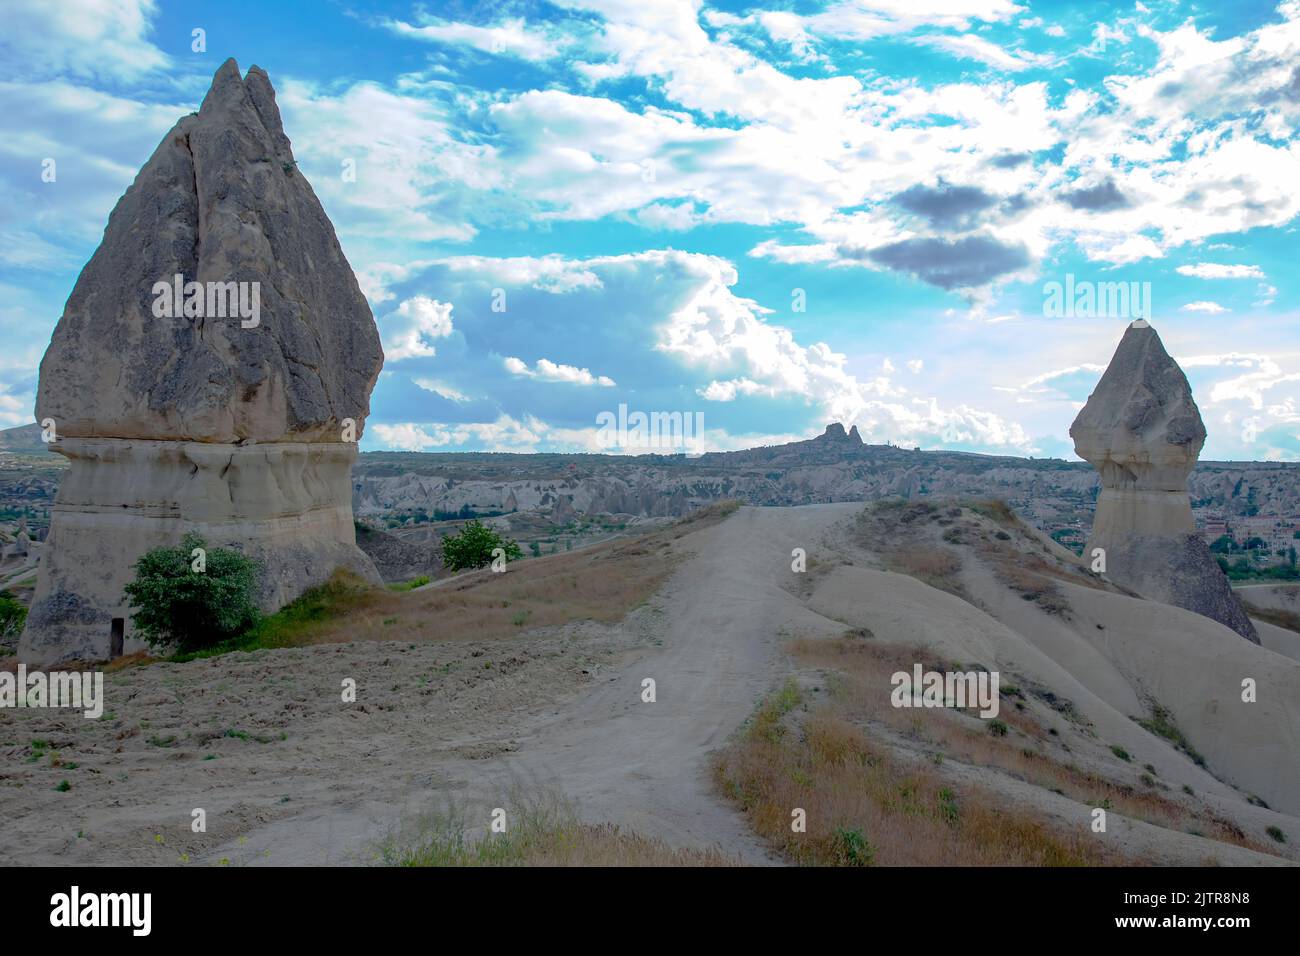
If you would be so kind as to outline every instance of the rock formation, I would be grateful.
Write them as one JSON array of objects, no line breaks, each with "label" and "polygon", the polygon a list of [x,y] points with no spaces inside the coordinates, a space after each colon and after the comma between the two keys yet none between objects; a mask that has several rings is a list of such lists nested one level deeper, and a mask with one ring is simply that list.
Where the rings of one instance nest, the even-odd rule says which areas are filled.
[{"label": "rock formation", "polygon": [[1205,442],[1206,432],[1185,374],[1164,348],[1153,327],[1139,319],[1128,327],[1103,377],[1070,428],[1077,454],[1099,471],[1102,484],[1085,558],[1103,548],[1107,577],[1151,599],[1182,607],[1222,623],[1257,644],[1258,634],[1203,539],[1196,533],[1186,482]]},{"label": "rock formation", "polygon": [[855,424],[847,434],[842,423],[835,422],[828,425],[822,435],[813,440],[841,442],[847,442],[858,446],[863,444],[860,434]]},{"label": "rock formation", "polygon": [[343,566],[378,581],[373,564],[356,546],[351,509],[350,470],[383,357],[374,320],[322,206],[294,161],[267,74],[254,65],[244,78],[230,59],[217,72],[199,111],[182,118],[162,141],[111,213],[102,244],[80,274],[41,365],[36,418],[53,422],[56,439],[50,447],[72,462],[56,498],[36,592],[19,650],[24,659],[37,664],[109,657],[111,634],[131,638],[130,614],[122,595],[136,559],[152,547],[177,544],[187,530],[200,532],[210,544],[239,548],[264,563],[261,607],[274,610]]}]

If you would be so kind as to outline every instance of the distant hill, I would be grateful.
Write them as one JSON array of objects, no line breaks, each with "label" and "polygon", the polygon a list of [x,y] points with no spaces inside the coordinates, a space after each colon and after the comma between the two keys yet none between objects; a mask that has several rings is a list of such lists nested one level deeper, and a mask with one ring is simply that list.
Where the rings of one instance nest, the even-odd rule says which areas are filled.
[{"label": "distant hill", "polygon": [[[943,450],[929,451],[863,443],[858,433],[835,423],[816,438],[779,445],[700,455],[643,455],[463,453],[363,453],[353,473],[353,506],[357,516],[423,520],[467,508],[476,513],[532,513],[548,516],[556,526],[567,525],[576,515],[625,514],[654,517],[680,516],[709,503],[731,498],[755,505],[778,506],[938,495],[1001,498],[1044,531],[1068,533],[1078,547],[1091,522],[1099,487],[1097,473],[1087,462],[985,455]],[[1285,516],[1300,514],[1300,465],[1269,462],[1204,462],[1199,463],[1189,482],[1193,508],[1199,514],[1215,513],[1230,519],[1254,514]]]},{"label": "distant hill", "polygon": [[47,455],[51,454],[46,443],[42,439],[42,430],[40,425],[36,423],[0,430],[0,451],[6,451],[14,454],[31,455]]}]

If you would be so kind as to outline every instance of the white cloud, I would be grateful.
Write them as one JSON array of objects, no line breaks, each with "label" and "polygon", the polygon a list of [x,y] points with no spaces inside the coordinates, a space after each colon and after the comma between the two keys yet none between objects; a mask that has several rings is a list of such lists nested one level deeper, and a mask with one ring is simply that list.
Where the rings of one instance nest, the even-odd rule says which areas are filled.
[{"label": "white cloud", "polygon": [[547,60],[557,55],[559,45],[554,38],[526,29],[523,19],[505,20],[493,26],[480,26],[425,17],[419,25],[413,25],[399,20],[387,19],[381,21],[383,26],[398,35],[438,43],[471,46],[481,51],[499,55],[509,55],[532,61]]},{"label": "white cloud", "polygon": [[387,447],[397,450],[420,451],[477,443],[492,451],[534,452],[546,429],[543,424],[531,419],[522,422],[504,415],[491,422],[450,425],[430,425],[418,423],[374,424],[367,428]]},{"label": "white cloud", "polygon": [[0,57],[9,72],[28,77],[61,73],[73,76],[131,80],[171,66],[171,60],[147,37],[151,30],[149,22],[157,13],[157,4],[151,0],[7,0],[3,13],[3,32],[0,36]]},{"label": "white cloud", "polygon": [[985,23],[1007,22],[1027,8],[1008,0],[878,0],[838,0],[822,12],[807,18],[808,28],[823,35],[862,40],[910,32],[921,27],[940,27],[962,30],[968,29],[977,21]]},{"label": "white cloud", "polygon": [[1198,263],[1189,265],[1179,266],[1175,271],[1181,275],[1207,279],[1256,278],[1263,279],[1265,275],[1259,267],[1254,265],[1229,265],[1213,263]]},{"label": "white cloud", "polygon": [[545,358],[539,358],[531,370],[527,364],[517,357],[505,357],[504,367],[514,375],[529,377],[541,381],[574,384],[586,386],[597,385],[604,387],[615,387],[615,381],[607,376],[592,374],[589,369],[557,363]]},{"label": "white cloud", "polygon": [[428,340],[447,337],[453,330],[451,314],[453,307],[451,303],[444,303],[425,296],[416,296],[402,302],[396,310],[379,320],[386,363],[419,357],[431,357],[436,354],[436,347]]},{"label": "white cloud", "polygon": [[1181,311],[1214,314],[1226,313],[1230,310],[1218,303],[1206,300],[1189,302],[1181,307]]},{"label": "white cloud", "polygon": [[1042,67],[1051,63],[1052,58],[1023,51],[1010,51],[975,34],[958,35],[935,35],[918,37],[915,42],[938,49],[957,57],[974,60],[998,69],[1014,72],[1035,67]]},{"label": "white cloud", "polygon": [[475,196],[501,185],[492,147],[465,141],[453,135],[454,119],[449,107],[423,95],[394,93],[373,82],[356,83],[337,94],[310,83],[287,79],[277,82],[277,100],[293,139],[296,154],[341,234],[358,236],[390,246],[395,236],[409,242],[443,240],[467,241],[477,233],[468,210]]}]

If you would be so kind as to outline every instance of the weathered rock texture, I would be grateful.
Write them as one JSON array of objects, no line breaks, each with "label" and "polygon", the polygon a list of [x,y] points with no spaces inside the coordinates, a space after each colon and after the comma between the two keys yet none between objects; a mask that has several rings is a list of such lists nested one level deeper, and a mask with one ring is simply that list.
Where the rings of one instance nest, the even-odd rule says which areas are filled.
[{"label": "weathered rock texture", "polygon": [[1128,328],[1103,377],[1070,429],[1077,453],[1099,471],[1102,484],[1086,556],[1099,548],[1105,551],[1107,577],[1152,599],[1182,607],[1223,623],[1251,641],[1259,642],[1255,629],[1203,539],[1196,533],[1186,482],[1205,442],[1206,432],[1185,374],[1164,348],[1154,328],[1140,319]]},{"label": "weathered rock texture", "polygon": [[[41,365],[36,417],[54,420],[58,440],[50,445],[72,463],[55,501],[43,566],[19,653],[34,664],[107,657],[113,618],[124,618],[128,651],[132,624],[122,596],[135,560],[150,547],[176,543],[191,529],[213,544],[239,548],[264,563],[261,607],[274,610],[343,566],[376,581],[375,567],[355,545],[349,474],[383,357],[374,320],[319,200],[296,167],[267,74],[254,66],[244,78],[230,59],[217,72],[198,113],[186,116],[168,133],[112,212],[103,241],[76,283]],[[245,328],[239,317],[157,317],[154,286],[179,274],[185,282],[257,283],[259,324]]]}]

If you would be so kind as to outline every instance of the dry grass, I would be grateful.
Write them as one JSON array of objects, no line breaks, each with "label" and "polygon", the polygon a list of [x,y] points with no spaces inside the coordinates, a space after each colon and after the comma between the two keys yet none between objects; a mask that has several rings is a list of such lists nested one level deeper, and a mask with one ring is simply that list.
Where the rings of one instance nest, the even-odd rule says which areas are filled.
[{"label": "dry grass", "polygon": [[[800,695],[789,686],[763,706],[740,739],[716,757],[715,772],[720,785],[748,816],[753,827],[791,860],[804,865],[860,866],[913,866],[1082,865],[1114,862],[1107,852],[1081,834],[1063,836],[1024,814],[1005,813],[994,796],[975,788],[957,789],[928,767],[906,765],[869,740],[866,733],[831,704],[799,717],[794,711],[803,703]],[[806,812],[806,832],[793,832],[792,813],[798,807]]]},{"label": "dry grass", "polygon": [[[857,636],[837,639],[798,639],[788,647],[798,664],[830,673],[828,700],[809,709],[792,683],[764,704],[739,738],[719,755],[714,768],[722,788],[748,813],[755,828],[794,861],[825,866],[870,862],[883,865],[1077,865],[1141,863],[1100,846],[1085,833],[1063,834],[1021,807],[1009,812],[1005,798],[978,787],[953,784],[941,770],[945,761],[991,770],[1072,799],[1086,807],[1102,807],[1168,829],[1191,832],[1261,852],[1271,851],[1205,806],[1186,804],[1166,794],[1158,781],[1134,769],[1134,784],[1108,778],[1076,766],[1061,738],[1035,714],[1019,688],[1004,686],[999,718],[1006,733],[990,733],[992,722],[978,719],[972,709],[898,709],[890,705],[891,675],[921,661],[924,670],[943,672],[950,668],[923,649],[884,645]],[[890,738],[907,749],[930,753],[932,768],[895,757]],[[803,835],[790,832],[791,809],[805,808],[809,830]],[[1051,703],[1068,713],[1068,701]]]},{"label": "dry grass", "polygon": [[629,833],[612,824],[582,824],[572,804],[557,792],[544,791],[523,798],[518,794],[508,802],[504,833],[487,832],[485,811],[471,816],[455,804],[423,816],[404,834],[392,836],[376,847],[376,862],[391,866],[436,867],[530,866],[658,867],[663,866],[733,866],[739,863],[716,848],[694,849],[673,848],[660,840]]},{"label": "dry grass", "polygon": [[[1241,602],[1249,617],[1257,619],[1300,634],[1300,614],[1282,609],[1260,607],[1243,600]],[[1235,591],[1236,595],[1241,599],[1241,591]]]},{"label": "dry grass", "polygon": [[[973,718],[973,710],[964,712],[949,708],[917,710],[895,708],[889,704],[890,678],[895,671],[908,671],[919,660],[925,670],[946,671],[926,650],[841,639],[832,641],[803,639],[793,642],[790,650],[801,664],[834,670],[833,698],[837,706],[855,722],[882,724],[902,736],[970,766],[996,769],[1013,777],[1093,807],[1104,807],[1167,829],[1198,832],[1219,841],[1269,853],[1268,847],[1247,837],[1240,828],[1201,805],[1190,806],[1165,794],[1157,780],[1153,786],[1142,783],[1136,767],[1134,784],[1108,778],[1077,766],[1058,734],[1026,702],[1024,691],[1004,683],[999,718],[1009,728],[1005,737],[989,733],[987,722]],[[1070,720],[1072,705],[1053,697],[1049,702],[1053,711]]]},{"label": "dry grass", "polygon": [[[484,568],[417,590],[399,591],[373,586],[344,571],[337,572],[329,582],[308,592],[239,639],[209,650],[167,658],[179,661],[236,651],[372,640],[428,641],[509,639],[532,629],[557,627],[583,620],[614,624],[654,594],[675,569],[683,553],[677,542],[687,535],[721,522],[741,505],[731,499],[698,510],[671,525],[639,536],[624,537],[585,549],[515,562],[502,574]],[[153,663],[161,658],[142,650],[101,666],[110,672]],[[17,669],[16,659],[0,661],[0,669]]]},{"label": "dry grass", "polygon": [[487,640],[513,637],[528,629],[559,626],[581,620],[615,623],[654,594],[676,567],[681,553],[676,543],[686,535],[719,522],[739,507],[734,501],[699,510],[676,524],[638,537],[620,539],[583,550],[515,562],[503,574],[482,569],[430,587],[402,593],[376,588],[366,590],[343,613],[316,624],[300,643],[329,643],[358,640],[457,639]]},{"label": "dry grass", "polygon": [[859,516],[856,530],[860,543],[869,550],[875,552],[888,570],[914,577],[929,585],[966,599],[966,595],[958,580],[962,565],[958,551],[935,540],[928,527],[931,522],[951,524],[951,519],[939,508],[927,502],[904,502],[886,501],[870,507]]}]

